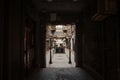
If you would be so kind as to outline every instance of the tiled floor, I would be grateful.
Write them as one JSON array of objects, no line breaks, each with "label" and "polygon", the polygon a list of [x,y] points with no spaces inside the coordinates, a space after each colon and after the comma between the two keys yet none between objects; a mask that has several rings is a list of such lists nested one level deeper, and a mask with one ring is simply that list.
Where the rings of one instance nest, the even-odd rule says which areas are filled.
[{"label": "tiled floor", "polygon": [[46,59],[46,67],[59,68],[69,68],[67,67],[71,68],[69,67],[75,67],[74,53],[72,50],[71,55],[71,59],[72,63],[71,64],[67,63],[69,62],[69,50],[67,49],[65,49],[65,53],[53,53],[53,50],[51,50],[52,52],[52,64],[49,64],[50,56],[50,51],[47,52]]},{"label": "tiled floor", "polygon": [[97,80],[93,78],[87,73],[83,70],[79,68],[45,68],[41,70],[39,70],[35,73],[27,78],[26,80]]}]

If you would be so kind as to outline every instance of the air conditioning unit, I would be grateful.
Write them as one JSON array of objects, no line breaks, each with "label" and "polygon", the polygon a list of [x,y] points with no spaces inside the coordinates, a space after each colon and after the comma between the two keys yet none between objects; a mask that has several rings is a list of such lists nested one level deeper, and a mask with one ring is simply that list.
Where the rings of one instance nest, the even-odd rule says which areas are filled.
[{"label": "air conditioning unit", "polygon": [[98,0],[97,5],[97,12],[92,18],[92,20],[96,21],[100,21],[104,19],[108,16],[112,14],[113,15],[117,13],[117,0]]}]

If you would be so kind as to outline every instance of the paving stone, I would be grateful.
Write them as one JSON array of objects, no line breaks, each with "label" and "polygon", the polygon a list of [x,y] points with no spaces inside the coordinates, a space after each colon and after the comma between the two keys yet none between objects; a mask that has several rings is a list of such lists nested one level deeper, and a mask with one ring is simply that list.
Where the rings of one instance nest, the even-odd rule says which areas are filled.
[{"label": "paving stone", "polygon": [[[67,63],[69,62],[69,50],[67,49],[65,49],[65,53],[64,54],[62,53],[63,54],[59,53],[55,54],[52,53],[52,64],[49,64],[50,56],[50,51],[48,51],[46,55],[46,67],[55,68],[66,68],[69,67],[67,68],[74,67],[75,67],[74,52],[75,51],[72,51],[71,56],[71,58],[72,64]],[[52,49],[51,51],[52,52]]]},{"label": "paving stone", "polygon": [[96,80],[92,78],[88,73],[83,70],[79,68],[45,68],[41,70],[40,70],[29,77],[27,80]]}]

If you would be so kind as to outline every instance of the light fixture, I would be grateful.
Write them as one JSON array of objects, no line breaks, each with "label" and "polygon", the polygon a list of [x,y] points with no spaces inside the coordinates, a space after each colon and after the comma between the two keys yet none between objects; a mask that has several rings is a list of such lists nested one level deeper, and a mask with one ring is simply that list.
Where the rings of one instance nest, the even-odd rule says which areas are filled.
[{"label": "light fixture", "polygon": [[77,2],[79,0],[74,0],[72,1]]},{"label": "light fixture", "polygon": [[56,29],[62,29],[64,27],[62,25],[58,25],[57,24]]},{"label": "light fixture", "polygon": [[62,43],[64,42],[60,39],[57,39],[56,43]]},{"label": "light fixture", "polygon": [[47,0],[48,2],[52,2],[54,0]]}]

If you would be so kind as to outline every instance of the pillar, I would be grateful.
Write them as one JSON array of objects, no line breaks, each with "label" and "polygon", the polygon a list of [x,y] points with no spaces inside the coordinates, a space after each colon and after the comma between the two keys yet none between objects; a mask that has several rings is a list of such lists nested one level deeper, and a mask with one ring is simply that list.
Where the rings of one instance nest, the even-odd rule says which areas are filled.
[{"label": "pillar", "polygon": [[71,64],[72,63],[71,58],[71,38],[68,38],[69,44],[69,62],[67,63]]},{"label": "pillar", "polygon": [[35,35],[35,65],[36,69],[38,67],[40,67],[40,57],[39,59],[40,55],[39,49],[40,45],[40,39],[39,41],[40,37],[39,38],[40,34],[40,30],[39,32],[40,26],[40,22],[38,20],[36,24]]},{"label": "pillar", "polygon": [[52,64],[52,42],[51,37],[49,43],[50,41],[50,57],[49,64]]},{"label": "pillar", "polygon": [[39,40],[40,41],[39,48],[40,62],[40,66],[41,68],[45,68],[46,66],[46,58],[45,54],[46,56],[45,51],[47,49],[45,49],[46,35],[46,28],[45,24],[41,23],[40,26],[40,30],[39,28],[40,33]]},{"label": "pillar", "polygon": [[75,39],[75,57],[76,67],[81,67],[82,65],[82,25],[81,27],[80,22],[77,22],[76,25],[76,31],[75,36],[76,34]]}]

